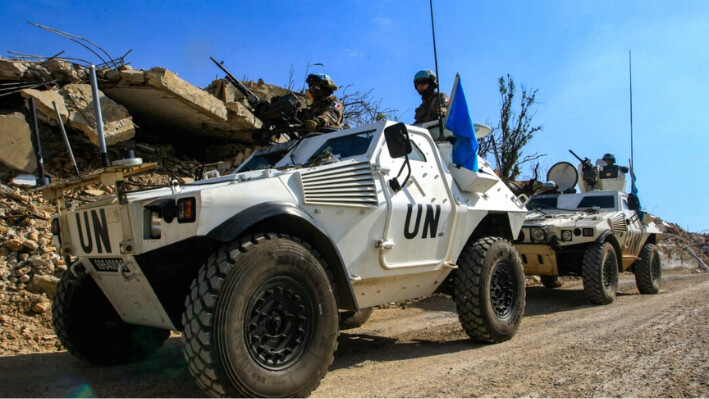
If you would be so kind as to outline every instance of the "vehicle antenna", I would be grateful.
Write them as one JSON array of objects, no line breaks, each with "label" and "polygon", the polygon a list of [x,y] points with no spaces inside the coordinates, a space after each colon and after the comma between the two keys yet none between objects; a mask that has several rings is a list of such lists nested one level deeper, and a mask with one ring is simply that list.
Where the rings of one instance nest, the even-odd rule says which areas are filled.
[{"label": "vehicle antenna", "polygon": [[[441,77],[440,77],[438,69],[437,54],[436,44],[435,31],[433,11],[433,0],[429,0],[430,6],[431,21],[433,41],[435,72],[437,77],[438,83],[436,89],[436,95],[438,99],[439,103],[439,110],[441,105],[440,88]],[[442,138],[444,137],[443,126],[443,120],[440,111],[438,116],[439,126],[439,137]]]},{"label": "vehicle antenna", "polygon": [[631,157],[631,192],[635,193],[634,165],[633,142],[633,117],[632,94],[632,75],[631,56],[631,52],[629,49],[629,73],[630,109],[630,135]]}]

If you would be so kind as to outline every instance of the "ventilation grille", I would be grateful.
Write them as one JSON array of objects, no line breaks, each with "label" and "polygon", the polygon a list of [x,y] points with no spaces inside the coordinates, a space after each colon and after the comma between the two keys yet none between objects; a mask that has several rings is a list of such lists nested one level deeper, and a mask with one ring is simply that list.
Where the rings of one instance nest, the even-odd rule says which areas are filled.
[{"label": "ventilation grille", "polygon": [[358,163],[328,169],[302,173],[301,178],[304,194],[305,204],[317,204],[370,207],[378,205],[375,183],[371,167],[368,163]]},{"label": "ventilation grille", "polygon": [[621,212],[610,218],[610,220],[611,230],[615,232],[622,232],[627,231],[627,225],[625,221],[625,217],[623,213]]}]

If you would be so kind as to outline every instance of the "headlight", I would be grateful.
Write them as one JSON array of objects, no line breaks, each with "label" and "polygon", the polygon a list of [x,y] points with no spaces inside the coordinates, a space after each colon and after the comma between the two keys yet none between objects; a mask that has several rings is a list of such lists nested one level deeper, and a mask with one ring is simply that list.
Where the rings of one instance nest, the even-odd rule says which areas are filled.
[{"label": "headlight", "polygon": [[570,230],[562,230],[561,233],[561,237],[562,241],[571,241],[572,239],[572,231]]},{"label": "headlight", "polygon": [[157,212],[151,212],[150,227],[150,237],[154,239],[157,239],[161,237],[161,226],[160,222],[161,220]]},{"label": "headlight", "polygon": [[534,241],[537,242],[543,242],[545,238],[545,232],[543,229],[538,228],[534,229],[533,229],[531,234]]}]

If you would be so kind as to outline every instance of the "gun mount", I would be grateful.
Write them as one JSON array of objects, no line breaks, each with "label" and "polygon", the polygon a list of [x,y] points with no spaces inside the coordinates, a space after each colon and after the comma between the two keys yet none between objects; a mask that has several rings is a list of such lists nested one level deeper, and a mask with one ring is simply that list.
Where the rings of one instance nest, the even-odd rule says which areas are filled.
[{"label": "gun mount", "polygon": [[291,93],[280,96],[276,96],[267,101],[259,97],[246,87],[225,68],[223,64],[210,57],[210,58],[226,75],[225,79],[244,95],[248,103],[248,109],[264,124],[261,128],[254,131],[251,135],[256,142],[268,141],[272,135],[287,134],[290,138],[294,138],[302,133],[302,129],[298,129],[302,124],[298,117],[298,112],[302,106],[295,94]]}]

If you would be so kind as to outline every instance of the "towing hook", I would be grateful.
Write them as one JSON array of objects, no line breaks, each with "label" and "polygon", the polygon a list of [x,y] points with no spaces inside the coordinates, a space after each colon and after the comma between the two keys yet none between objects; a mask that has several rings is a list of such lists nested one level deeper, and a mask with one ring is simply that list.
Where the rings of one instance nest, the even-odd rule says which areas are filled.
[{"label": "towing hook", "polygon": [[86,273],[86,271],[85,267],[81,261],[79,260],[78,260],[72,264],[69,269],[74,276],[78,279],[82,278]]}]

